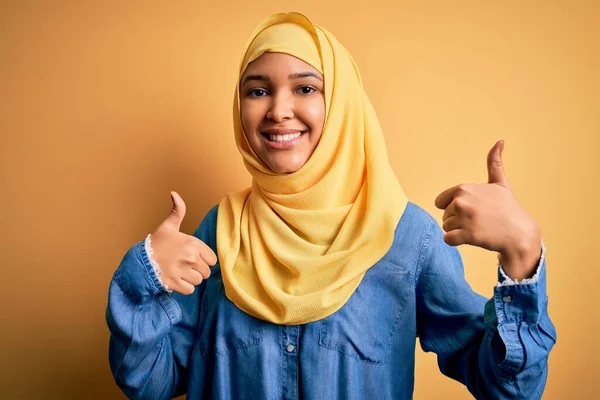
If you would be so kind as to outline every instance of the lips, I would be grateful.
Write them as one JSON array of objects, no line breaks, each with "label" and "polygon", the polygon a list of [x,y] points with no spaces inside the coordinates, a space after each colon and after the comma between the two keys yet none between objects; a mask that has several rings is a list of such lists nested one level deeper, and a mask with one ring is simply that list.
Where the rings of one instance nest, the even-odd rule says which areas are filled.
[{"label": "lips", "polygon": [[277,150],[290,149],[294,147],[305,135],[306,131],[299,130],[293,129],[270,129],[265,131],[261,132],[264,140],[269,148]]}]

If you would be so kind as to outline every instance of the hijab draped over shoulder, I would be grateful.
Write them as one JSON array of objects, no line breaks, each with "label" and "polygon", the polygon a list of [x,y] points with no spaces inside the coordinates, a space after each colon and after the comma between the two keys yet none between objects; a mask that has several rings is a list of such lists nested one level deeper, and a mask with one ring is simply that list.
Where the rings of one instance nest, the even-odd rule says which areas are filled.
[{"label": "hijab draped over shoulder", "polygon": [[[408,201],[389,164],[382,131],[374,110],[364,90],[358,68],[349,53],[329,32],[298,13],[274,14],[260,23],[246,44],[240,65],[233,110],[235,140],[245,165],[252,176],[252,187],[241,192],[228,194],[219,204],[217,227],[217,250],[226,296],[241,310],[259,319],[287,325],[308,323],[327,317],[342,307],[359,285],[366,271],[385,255],[392,245],[395,229],[406,207]],[[247,66],[266,52],[284,53],[302,60],[321,72],[324,78],[326,115],[322,136],[313,154],[302,168],[292,174],[279,174],[270,170],[252,150],[241,125],[239,89],[240,80]]]}]

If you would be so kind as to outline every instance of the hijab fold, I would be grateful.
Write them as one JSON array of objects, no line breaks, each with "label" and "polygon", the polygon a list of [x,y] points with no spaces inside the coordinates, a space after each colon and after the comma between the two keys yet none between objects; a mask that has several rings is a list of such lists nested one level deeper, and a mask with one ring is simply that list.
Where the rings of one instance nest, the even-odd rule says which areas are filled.
[{"label": "hijab fold", "polygon": [[[308,323],[327,317],[342,307],[359,285],[366,271],[385,255],[391,246],[395,230],[408,201],[389,164],[382,131],[373,108],[364,91],[359,72],[351,56],[333,35],[298,13],[274,14],[259,24],[245,46],[240,66],[233,110],[236,144],[253,179],[251,188],[225,196],[220,203],[217,224],[217,249],[226,295],[239,308],[248,314],[270,322],[287,325]],[[239,82],[247,66],[266,52],[284,53],[302,59],[324,75],[326,118],[320,141],[312,155],[302,168],[292,174],[279,174],[270,170],[253,151],[243,131],[240,116]]]}]

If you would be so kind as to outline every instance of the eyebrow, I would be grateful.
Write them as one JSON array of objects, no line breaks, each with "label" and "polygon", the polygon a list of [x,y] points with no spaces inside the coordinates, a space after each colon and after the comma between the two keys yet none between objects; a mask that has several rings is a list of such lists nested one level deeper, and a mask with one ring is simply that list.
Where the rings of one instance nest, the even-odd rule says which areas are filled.
[{"label": "eyebrow", "polygon": [[297,73],[289,75],[288,78],[288,79],[292,80],[293,79],[297,79],[301,78],[312,77],[321,81],[322,81],[322,78],[318,75],[312,72],[300,72],[302,73]]},{"label": "eyebrow", "polygon": [[[299,72],[301,73],[290,74],[287,78],[291,80],[310,77],[317,79],[321,81],[324,80],[320,76],[312,72]],[[250,81],[261,81],[270,82],[270,78],[265,75],[249,75],[244,79],[243,83]]]}]

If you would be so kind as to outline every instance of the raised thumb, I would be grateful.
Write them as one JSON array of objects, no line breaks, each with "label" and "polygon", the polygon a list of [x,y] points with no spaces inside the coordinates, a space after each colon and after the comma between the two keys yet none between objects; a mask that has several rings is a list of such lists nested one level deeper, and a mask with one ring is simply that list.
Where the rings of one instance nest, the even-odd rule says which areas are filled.
[{"label": "raised thumb", "polygon": [[507,180],[503,164],[502,156],[502,152],[504,147],[504,140],[499,140],[490,151],[487,158],[488,179],[488,183],[494,183],[499,184],[505,187],[508,187],[508,180]]},{"label": "raised thumb", "polygon": [[186,206],[183,200],[177,192],[172,191],[170,192],[171,196],[173,205],[169,215],[166,219],[165,222],[169,225],[175,228],[179,231],[182,222],[185,216],[186,212]]}]

